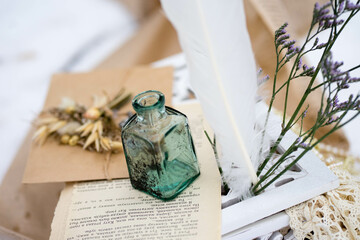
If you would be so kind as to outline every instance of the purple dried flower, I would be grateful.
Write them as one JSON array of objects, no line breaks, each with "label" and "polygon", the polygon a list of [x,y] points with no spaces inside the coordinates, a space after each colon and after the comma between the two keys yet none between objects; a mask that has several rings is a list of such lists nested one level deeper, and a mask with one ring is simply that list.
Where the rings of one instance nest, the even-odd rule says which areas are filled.
[{"label": "purple dried flower", "polygon": [[314,47],[318,44],[319,40],[319,38],[317,36],[314,42],[313,47]]},{"label": "purple dried flower", "polygon": [[301,68],[302,62],[302,58],[299,58],[298,63],[296,69],[297,70],[299,70]]},{"label": "purple dried flower", "polygon": [[314,11],[319,11],[320,10],[320,6],[318,2],[316,2],[314,7]]},{"label": "purple dried flower", "polygon": [[285,40],[290,38],[290,35],[288,34],[283,35],[279,36],[277,40],[276,41],[278,45],[284,44],[286,41]]},{"label": "purple dried flower", "polygon": [[345,2],[346,1],[340,1],[340,3],[338,9],[339,14],[340,13],[344,10]]},{"label": "purple dried flower", "polygon": [[257,81],[258,85],[259,86],[270,79],[269,75],[266,75],[266,76],[260,79],[259,77],[258,79],[258,83]]},{"label": "purple dried flower", "polygon": [[296,47],[295,49],[293,48],[292,50],[290,47],[286,55],[286,60],[288,61],[298,53],[296,50]]},{"label": "purple dried flower", "polygon": [[325,21],[325,22],[329,20],[333,19],[336,17],[333,15],[321,15],[323,16],[319,17],[319,21]]},{"label": "purple dried flower", "polygon": [[305,118],[308,110],[306,109],[303,113],[302,117]]},{"label": "purple dried flower", "polygon": [[343,89],[348,89],[350,87],[348,83],[346,83],[341,86]]},{"label": "purple dried flower", "polygon": [[329,21],[325,21],[324,27],[327,28],[329,28],[333,25],[333,21],[327,20]]},{"label": "purple dried flower", "polygon": [[300,143],[300,146],[303,148],[308,148],[309,146],[309,144],[305,143]]},{"label": "purple dried flower", "polygon": [[312,77],[315,72],[315,67],[308,68],[304,63],[303,69],[304,71],[299,75],[302,76],[308,76]]},{"label": "purple dried flower", "polygon": [[288,26],[288,23],[284,23],[279,29],[275,31],[275,37],[276,39],[285,34],[286,32],[285,28]]},{"label": "purple dried flower", "polygon": [[345,9],[350,11],[360,9],[360,5],[358,4],[354,4],[348,0],[346,2],[346,4]]},{"label": "purple dried flower", "polygon": [[322,43],[318,45],[315,49],[320,49],[326,46],[328,44],[326,43]]},{"label": "purple dried flower", "polygon": [[344,20],[342,19],[338,20],[337,20],[333,23],[337,26],[338,26],[344,23]]},{"label": "purple dried flower", "polygon": [[351,77],[348,81],[348,83],[352,83],[359,82],[360,80],[360,78],[354,77],[352,79]]},{"label": "purple dried flower", "polygon": [[330,11],[331,10],[327,9],[324,8],[320,10],[319,13],[319,17],[322,17],[330,12]]},{"label": "purple dried flower", "polygon": [[336,69],[343,65],[345,63],[343,61],[339,62],[336,61],[334,64],[334,68]]},{"label": "purple dried flower", "polygon": [[282,46],[285,48],[293,48],[293,44],[294,45],[296,41],[294,40],[290,40],[292,41],[287,42]]},{"label": "purple dried flower", "polygon": [[334,119],[333,116],[331,116],[325,124],[326,125],[330,124],[337,121],[338,119],[339,121],[339,117],[337,115]]}]

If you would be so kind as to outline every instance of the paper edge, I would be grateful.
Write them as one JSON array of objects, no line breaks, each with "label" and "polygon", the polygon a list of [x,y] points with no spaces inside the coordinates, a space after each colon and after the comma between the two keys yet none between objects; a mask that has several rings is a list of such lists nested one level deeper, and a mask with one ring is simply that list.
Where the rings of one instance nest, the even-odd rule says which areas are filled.
[{"label": "paper edge", "polygon": [[51,229],[50,240],[58,240],[62,239],[65,235],[66,228],[66,224],[68,219],[69,212],[69,208],[71,203],[71,199],[73,195],[73,183],[67,183],[65,187],[61,192],[61,194],[55,210],[53,220],[51,224]]}]

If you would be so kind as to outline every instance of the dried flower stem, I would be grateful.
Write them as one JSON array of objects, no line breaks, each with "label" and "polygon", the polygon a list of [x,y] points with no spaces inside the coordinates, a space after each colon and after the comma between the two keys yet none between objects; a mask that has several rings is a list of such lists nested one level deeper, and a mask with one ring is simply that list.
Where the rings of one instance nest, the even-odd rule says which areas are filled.
[{"label": "dried flower stem", "polygon": [[[272,95],[269,106],[262,135],[262,140],[264,137],[269,117],[276,95],[285,87],[285,95],[284,110],[282,118],[282,130],[264,161],[260,165],[257,172],[258,176],[261,176],[259,181],[253,188],[254,195],[260,193],[295,164],[309,151],[329,135],[349,122],[358,116],[360,112],[360,98],[359,94],[356,96],[350,95],[348,100],[339,104],[337,96],[340,91],[349,87],[349,85],[355,82],[359,82],[360,78],[351,78],[349,74],[352,71],[360,67],[360,64],[344,72],[338,70],[342,63],[334,62],[332,60],[331,50],[337,39],[347,24],[360,9],[359,0],[356,4],[352,4],[349,0],[331,0],[330,2],[320,7],[317,3],[315,6],[312,21],[305,41],[301,48],[294,47],[295,41],[286,41],[291,37],[286,32],[287,23],[280,27],[275,33],[276,58],[277,62],[274,78]],[[323,89],[320,108],[318,112],[315,124],[308,130],[303,133],[303,119],[305,118],[308,106],[305,111],[300,112],[306,100],[310,93],[321,87]],[[290,86],[291,81],[301,77],[311,77],[307,87],[295,110],[288,121],[286,121],[288,99]],[[299,136],[274,164],[262,175],[263,170],[273,156],[286,133],[300,120],[300,131]],[[316,50],[323,50],[322,55],[316,67],[307,68],[306,64],[302,64],[302,57],[308,53]],[[288,79],[280,87],[276,89],[276,85],[278,73],[287,63],[295,58]],[[290,154],[302,148],[302,152],[287,166],[278,174],[268,181],[268,179],[273,176],[276,169],[288,159]],[[315,134],[319,128],[332,124],[332,128],[318,140],[314,141]],[[326,30],[330,30],[327,43],[318,44],[319,39],[315,36]],[[325,80],[314,87],[315,80],[320,70]],[[347,113],[355,111],[354,115],[350,119],[342,122]],[[345,13],[350,13],[345,20],[339,18]],[[314,41],[312,47],[308,47],[309,43]],[[286,50],[285,56],[281,57],[284,50]],[[334,14],[329,14],[331,9]],[[263,152],[261,148],[259,155]]]}]

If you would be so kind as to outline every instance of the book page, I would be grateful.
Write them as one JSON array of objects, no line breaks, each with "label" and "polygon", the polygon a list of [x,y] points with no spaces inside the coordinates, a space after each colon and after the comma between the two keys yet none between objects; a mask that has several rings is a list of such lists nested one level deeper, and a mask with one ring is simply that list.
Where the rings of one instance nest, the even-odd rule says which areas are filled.
[{"label": "book page", "polygon": [[[80,239],[84,240],[97,239],[164,239],[168,240],[177,239],[204,239],[208,240],[221,238],[221,210],[220,177],[212,149],[203,131],[203,118],[199,103],[182,105],[176,108],[188,116],[190,126],[200,167],[200,175],[191,185],[172,201],[163,201],[155,198],[133,188],[129,179],[121,179],[110,181],[98,181],[69,184],[64,189],[56,210],[52,226],[52,233],[50,239],[56,240],[61,239]],[[69,199],[69,192],[72,193]]]}]

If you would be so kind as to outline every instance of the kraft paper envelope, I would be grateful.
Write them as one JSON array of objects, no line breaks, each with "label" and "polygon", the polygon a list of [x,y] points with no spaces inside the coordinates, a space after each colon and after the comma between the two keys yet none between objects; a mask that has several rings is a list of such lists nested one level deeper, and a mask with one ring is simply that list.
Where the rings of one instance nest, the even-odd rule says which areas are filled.
[{"label": "kraft paper envelope", "polygon": [[[140,67],[121,70],[104,70],[87,73],[67,74],[60,74],[53,76],[46,101],[43,110],[58,106],[60,104],[62,97],[68,97],[85,106],[90,107],[92,103],[92,95],[101,95],[104,91],[111,97],[115,96],[119,91],[123,87],[132,93],[132,97],[141,92],[147,90],[157,90],[165,93],[166,105],[170,105],[172,94],[172,85],[173,71],[171,67],[160,68]],[[105,172],[105,154],[87,151],[83,150],[80,146],[71,146],[61,145],[55,140],[50,137],[46,141],[44,145],[40,146],[32,142],[32,144],[23,179],[23,183],[71,182],[74,181],[95,180],[106,179]],[[128,177],[128,173],[124,155],[122,152],[117,154],[112,154],[109,164],[108,173],[110,178],[124,178]],[[132,110],[131,101],[120,109],[119,113],[127,113]]]}]

